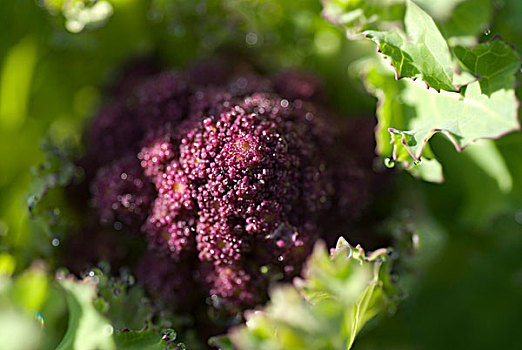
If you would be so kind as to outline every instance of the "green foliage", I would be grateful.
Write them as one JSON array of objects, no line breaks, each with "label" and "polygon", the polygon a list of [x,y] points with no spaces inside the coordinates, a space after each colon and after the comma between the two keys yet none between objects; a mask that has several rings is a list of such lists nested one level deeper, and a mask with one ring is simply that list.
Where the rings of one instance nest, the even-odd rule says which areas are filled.
[{"label": "green foliage", "polygon": [[449,18],[441,23],[441,29],[450,44],[461,43],[469,43],[473,45],[476,43],[476,37],[486,30],[492,17],[493,7],[490,0],[465,0],[459,2],[455,8],[451,13]]},{"label": "green foliage", "polygon": [[87,278],[80,282],[74,280],[69,278],[59,277],[58,282],[65,292],[69,313],[69,321],[67,331],[64,337],[58,346],[56,350],[79,349],[77,350],[100,349],[112,350],[116,348],[113,337],[114,328],[105,317],[103,317],[93,305],[96,295],[96,282],[91,278]]},{"label": "green foliage", "polygon": [[377,42],[379,51],[384,55],[389,58],[396,71],[396,79],[405,78],[419,78],[426,82],[432,89],[439,90],[456,91],[453,82],[453,72],[454,66],[448,45],[431,17],[411,1],[407,1],[404,19],[405,32],[395,31],[365,31],[364,35]]},{"label": "green foliage", "polygon": [[164,341],[162,340],[162,336],[156,332],[149,330],[142,331],[132,331],[117,333],[115,336],[115,341],[117,349],[134,350],[164,350],[166,346]]},{"label": "green foliage", "polygon": [[[350,349],[357,335],[365,324],[376,315],[389,309],[395,300],[397,293],[396,287],[391,284],[389,276],[389,251],[383,249],[367,255],[360,246],[353,248],[341,237],[330,257],[324,244],[319,241],[307,262],[303,278],[295,281],[293,285],[275,286],[270,293],[270,301],[264,309],[246,312],[246,325],[232,330],[230,334],[230,341],[239,349]],[[224,349],[230,348],[227,338],[217,338],[214,343]]]},{"label": "green foliage", "polygon": [[167,313],[163,316],[152,318],[158,314],[157,310],[153,310],[151,302],[145,297],[142,289],[134,285],[133,277],[125,274],[118,278],[110,277],[99,269],[93,269],[83,280],[78,280],[72,276],[66,276],[64,272],[59,272],[55,280],[49,277],[42,263],[35,263],[31,268],[16,276],[0,275],[0,338],[5,348],[22,350],[37,349],[89,349],[109,350],[114,349],[122,350],[143,349],[184,349],[185,345],[176,339],[176,332],[166,327],[172,324],[174,318]]},{"label": "green foliage", "polygon": [[[372,29],[354,27],[350,22],[341,24],[377,42],[379,52],[390,61],[395,70],[395,79],[412,78],[394,82],[391,73],[377,63],[366,60],[358,66],[368,90],[378,97],[379,103],[377,112],[379,123],[376,135],[379,154],[392,159],[387,164],[393,166],[398,160],[413,174],[429,181],[442,182],[442,171],[428,145],[428,141],[436,133],[441,133],[448,137],[459,151],[480,139],[494,139],[520,129],[517,112],[518,104],[515,94],[515,75],[520,67],[520,57],[513,49],[496,39],[471,49],[458,45],[451,51],[447,41],[442,35],[431,16],[410,0],[400,1],[405,9],[404,19],[394,24],[383,18],[373,23]],[[365,13],[367,6],[355,1],[347,1],[352,5],[351,12]],[[453,76],[456,69],[464,69],[475,75],[476,80],[467,74]],[[473,5],[463,2],[455,11],[455,16]],[[327,1],[325,11],[338,5],[338,1]],[[474,24],[469,27],[475,32],[482,25],[483,19],[479,24]],[[337,22],[347,13],[336,13]],[[462,66],[458,67],[454,54]]]},{"label": "green foliage", "polygon": [[520,57],[515,50],[499,40],[492,40],[492,41],[481,44],[474,48],[470,49],[464,47],[458,46],[454,48],[454,53],[465,68],[479,79],[481,92],[489,97],[495,92],[502,89],[510,90],[515,84],[515,75],[521,66]]},{"label": "green foliage", "polygon": [[[56,349],[67,333],[70,343],[93,327],[112,326],[113,337],[97,339],[110,348],[131,349],[181,348],[169,327],[180,329],[176,320],[152,317],[158,310],[143,299],[143,292],[126,278],[113,278],[94,270],[95,295],[85,282],[73,281],[68,291],[54,281],[36,259],[43,258],[52,266],[56,248],[50,242],[70,231],[63,218],[67,214],[61,187],[77,176],[64,147],[45,147],[51,156],[47,161],[40,149],[40,140],[48,133],[53,141],[71,138],[77,145],[87,120],[104,100],[122,65],[136,57],[154,57],[167,66],[179,67],[228,49],[254,60],[263,69],[272,72],[287,66],[313,70],[324,78],[334,108],[355,115],[373,115],[373,102],[346,73],[349,64],[358,58],[365,58],[351,70],[358,75],[363,74],[365,87],[378,98],[377,152],[386,158],[388,165],[406,162],[410,173],[433,182],[441,181],[443,163],[445,183],[434,185],[398,175],[398,191],[381,201],[392,202],[397,213],[410,227],[407,234],[398,229],[394,237],[401,258],[394,268],[401,286],[409,295],[391,318],[368,318],[381,309],[388,283],[368,268],[378,266],[384,271],[385,262],[339,258],[339,266],[322,251],[303,283],[274,289],[272,301],[257,313],[251,313],[249,325],[236,331],[237,340],[269,346],[295,342],[302,347],[301,336],[313,346],[322,341],[329,346],[347,346],[358,333],[353,349],[477,349],[512,348],[517,342],[521,282],[522,132],[496,138],[518,127],[514,86],[521,63],[515,49],[494,38],[499,34],[504,42],[522,47],[522,2],[518,0],[366,0],[324,0],[324,15],[338,27],[321,19],[319,1],[239,0],[70,1],[54,0],[0,1],[0,312],[0,347],[11,349]],[[349,41],[342,38],[344,29],[350,38],[372,35],[389,61],[374,58],[372,41]],[[36,178],[29,204],[38,220],[31,222],[26,194],[31,183],[30,167],[43,163],[44,167],[35,169]],[[408,78],[395,81],[394,72],[383,61],[397,65],[399,74],[418,78],[416,84]],[[78,310],[89,310],[88,324],[78,323],[68,328],[68,317],[84,321]],[[223,349],[234,349],[230,337],[218,337],[213,341]],[[441,133],[450,137],[460,148],[473,143],[459,154]],[[96,3],[111,9],[96,16]],[[276,326],[285,331],[274,336]],[[418,82],[429,82],[430,90]],[[393,216],[390,226],[398,226]]]}]

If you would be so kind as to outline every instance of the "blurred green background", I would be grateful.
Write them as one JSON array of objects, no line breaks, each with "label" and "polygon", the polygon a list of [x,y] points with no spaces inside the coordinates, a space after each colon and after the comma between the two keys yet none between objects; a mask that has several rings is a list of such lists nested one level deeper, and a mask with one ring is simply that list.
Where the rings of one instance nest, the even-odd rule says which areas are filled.
[{"label": "blurred green background", "polygon": [[[376,102],[349,73],[350,62],[375,52],[374,46],[366,42],[348,42],[341,30],[322,19],[320,2],[313,0],[288,1],[266,0],[152,0],[70,1],[58,0],[16,0],[0,2],[0,275],[24,271],[36,259],[52,259],[54,235],[29,217],[27,200],[32,184],[31,168],[44,161],[44,155],[40,148],[41,140],[47,135],[57,142],[64,140],[80,143],[83,128],[105,99],[107,91],[123,65],[137,58],[152,58],[169,67],[180,67],[226,50],[250,57],[270,73],[286,67],[299,67],[316,72],[325,80],[332,107],[346,115],[373,117]],[[414,255],[403,258],[405,267],[399,277],[399,282],[408,295],[396,314],[376,320],[364,330],[354,349],[464,349],[519,348],[518,332],[522,317],[522,136],[520,132],[495,141],[497,155],[491,156],[477,148],[457,153],[443,137],[435,137],[431,145],[444,166],[446,183],[439,185],[420,182],[405,174],[400,175],[397,194],[384,200],[393,201],[396,212],[390,213],[396,220],[412,225],[418,250]],[[490,25],[482,37],[502,36],[503,40],[522,49],[522,0],[494,0],[489,19]],[[444,16],[443,5],[461,2],[445,0],[438,6],[427,6],[434,16]],[[5,320],[15,321],[9,310],[0,312],[0,329],[5,330]],[[488,171],[488,166],[501,159],[502,173]],[[422,5],[429,5],[429,1],[417,1]]]}]

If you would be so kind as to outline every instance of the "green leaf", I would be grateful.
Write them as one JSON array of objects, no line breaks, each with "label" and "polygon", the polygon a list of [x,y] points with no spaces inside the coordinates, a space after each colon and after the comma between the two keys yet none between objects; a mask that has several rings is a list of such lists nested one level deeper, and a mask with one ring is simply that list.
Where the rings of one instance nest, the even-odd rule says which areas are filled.
[{"label": "green leaf", "polygon": [[93,305],[96,295],[97,286],[94,278],[86,278],[80,282],[67,278],[62,278],[57,281],[65,291],[67,303],[69,310],[69,318],[68,327],[65,335],[60,344],[58,345],[57,350],[90,350],[94,349],[105,350],[117,349],[113,337],[114,328],[107,319],[100,314]]},{"label": "green leaf", "polygon": [[209,345],[213,346],[219,349],[220,350],[235,350],[231,340],[229,336],[225,335],[221,336],[210,337],[209,341]]},{"label": "green leaf", "polygon": [[415,110],[415,116],[406,125],[402,125],[399,129],[392,128],[388,129],[393,136],[400,135],[400,143],[397,137],[393,138],[395,153],[399,154],[402,149],[406,149],[410,157],[399,159],[406,161],[410,159],[420,161],[422,153],[428,141],[435,133],[440,132],[447,136],[459,151],[478,139],[495,138],[519,129],[519,125],[516,111],[517,101],[513,90],[509,91],[503,90],[497,91],[489,97],[481,94],[478,81],[469,85],[463,94],[444,92],[440,93],[411,81],[405,81],[402,96],[402,102]]},{"label": "green leaf", "polygon": [[411,1],[406,1],[406,11],[404,19],[405,33],[398,31],[367,31],[363,33],[376,42],[381,53],[389,58],[396,71],[396,79],[407,77],[423,79],[429,86],[436,90],[457,91],[453,84],[453,72],[455,65],[448,45],[431,17]]},{"label": "green leaf", "polygon": [[264,309],[246,313],[247,325],[232,330],[230,337],[234,346],[240,349],[250,350],[263,349],[350,349],[357,335],[368,320],[389,308],[398,290],[390,283],[388,272],[387,250],[383,249],[367,256],[360,246],[353,248],[344,239],[340,239],[337,247],[330,257],[323,242],[317,243],[313,253],[307,262],[303,278],[295,281],[293,285],[284,285],[273,288],[270,292],[271,299]]},{"label": "green leaf", "polygon": [[441,133],[448,137],[459,151],[478,140],[497,138],[520,128],[517,115],[518,102],[513,90],[499,90],[488,96],[481,93],[480,83],[476,81],[470,84],[460,93],[441,91],[427,88],[424,84],[410,80],[395,81],[392,72],[381,64],[379,60],[365,60],[356,67],[361,73],[368,89],[378,97],[379,103],[377,112],[378,124],[376,134],[378,150],[382,155],[390,157],[394,161],[402,162],[414,174],[426,180],[438,182],[442,180],[440,166],[433,161],[425,161],[434,158],[427,141],[436,133]]},{"label": "green leaf", "polygon": [[[359,34],[369,38],[377,43],[379,52],[389,59],[396,71],[396,78],[421,78],[431,87],[437,90],[458,91],[453,84],[453,74],[456,64],[447,43],[432,18],[412,1],[377,1],[368,3],[361,1],[345,1],[344,7],[339,5],[340,1],[324,1],[325,9],[323,13],[327,19],[345,28],[349,37],[354,38]],[[383,14],[393,9],[393,16]],[[394,10],[397,6],[401,6],[403,11]],[[399,16],[402,12],[405,16]]]},{"label": "green leaf", "polygon": [[465,150],[464,151],[484,172],[497,181],[498,186],[500,190],[506,193],[510,192],[513,186],[513,180],[510,172],[506,165],[503,157],[492,140],[481,140]]},{"label": "green leaf", "polygon": [[348,37],[351,39],[359,38],[365,30],[378,30],[382,28],[384,23],[402,21],[405,11],[404,0],[369,0],[365,1],[357,0],[323,0],[323,10],[322,14],[327,20],[344,28]]},{"label": "green leaf", "polygon": [[97,269],[93,269],[90,273],[94,273],[99,280],[97,301],[107,317],[108,317],[116,330],[141,330],[149,324],[153,315],[152,307],[143,290],[134,284],[134,277],[126,273],[124,278],[116,278],[107,276]]},{"label": "green leaf", "polygon": [[[473,45],[477,43],[476,36],[483,32],[487,27],[491,19],[492,13],[492,9],[491,0],[466,0],[461,2],[452,12],[450,18],[441,25],[444,34],[450,43],[467,41]],[[438,3],[432,2],[434,4]]]},{"label": "green leaf", "polygon": [[156,332],[149,330],[145,330],[143,331],[128,331],[124,332],[116,333],[114,339],[118,350],[164,350],[166,347],[165,341],[162,340],[162,336]]},{"label": "green leaf", "polygon": [[[517,113],[518,104],[514,91],[516,73],[520,67],[520,56],[511,48],[497,39],[470,49],[462,46],[455,47],[453,52],[466,72],[454,74],[459,68],[446,41],[432,18],[411,0],[374,2],[326,0],[324,14],[330,21],[344,27],[352,39],[360,33],[376,42],[380,53],[390,61],[395,71],[395,79],[408,78],[397,82],[389,71],[368,61],[359,64],[367,89],[378,98],[376,139],[378,153],[386,157],[385,164],[391,168],[399,160],[413,175],[432,182],[441,182],[443,178],[441,165],[435,159],[427,141],[435,134],[441,133],[448,137],[459,151],[480,139],[494,139],[520,129]],[[460,37],[474,35],[483,28],[492,11],[489,0],[469,1],[445,1],[447,9],[439,13],[439,19],[446,22],[445,32],[454,38],[453,42],[463,43]],[[392,4],[405,6],[403,20],[391,21],[381,14],[390,9]],[[497,172],[496,177],[500,176],[503,188],[509,188],[506,175]]]},{"label": "green leaf", "polygon": [[454,53],[465,68],[480,79],[479,82],[482,93],[491,96],[492,93],[502,89],[513,89],[515,82],[515,78],[514,74],[519,70],[521,63],[520,57],[514,49],[499,40],[492,40],[492,41],[481,44],[476,47],[471,49],[459,46],[454,48]]}]

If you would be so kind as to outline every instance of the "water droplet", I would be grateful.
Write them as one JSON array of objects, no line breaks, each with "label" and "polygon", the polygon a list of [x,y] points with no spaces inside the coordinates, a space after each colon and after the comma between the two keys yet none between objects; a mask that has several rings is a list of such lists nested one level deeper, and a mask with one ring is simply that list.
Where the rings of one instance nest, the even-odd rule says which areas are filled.
[{"label": "water droplet", "polygon": [[388,157],[384,159],[384,165],[388,168],[393,168],[395,165],[395,161],[390,157]]},{"label": "water droplet", "polygon": [[122,225],[123,226],[121,222],[118,221],[114,222],[113,227],[113,228],[118,231],[122,229]]},{"label": "water droplet", "polygon": [[281,105],[281,107],[286,108],[287,108],[289,104],[288,100],[284,99],[282,99],[280,103]]},{"label": "water droplet", "polygon": [[485,30],[484,35],[486,35],[487,36],[491,34],[491,30],[489,28]]},{"label": "water droplet", "polygon": [[168,328],[170,329],[166,329],[161,332],[162,336],[162,340],[169,342],[172,342],[176,340],[177,336],[177,334],[175,330]]},{"label": "water droplet", "polygon": [[66,278],[66,277],[69,273],[69,272],[66,268],[60,267],[62,268],[58,268],[55,275],[57,280],[60,280]]},{"label": "water droplet", "polygon": [[113,334],[114,330],[114,328],[110,325],[106,325],[103,329],[103,333],[107,336],[109,336]]},{"label": "water droplet", "polygon": [[245,40],[248,45],[253,46],[257,44],[258,40],[258,36],[257,34],[253,32],[250,32],[246,34],[246,36]]},{"label": "water droplet", "polygon": [[127,279],[127,283],[129,286],[133,286],[135,283],[135,277],[131,275],[129,275]]},{"label": "water droplet", "polygon": [[284,257],[282,256],[280,256],[276,259],[280,262],[282,262],[284,259]]},{"label": "water droplet", "polygon": [[52,241],[52,245],[55,247],[58,247],[60,244],[60,240],[58,238],[54,238]]}]

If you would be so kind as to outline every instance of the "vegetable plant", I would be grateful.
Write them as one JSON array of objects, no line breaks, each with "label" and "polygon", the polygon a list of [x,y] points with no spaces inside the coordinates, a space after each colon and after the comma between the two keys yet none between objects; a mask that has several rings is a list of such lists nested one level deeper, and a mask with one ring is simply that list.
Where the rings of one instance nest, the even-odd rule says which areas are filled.
[{"label": "vegetable plant", "polygon": [[48,0],[24,1],[0,3],[0,152],[0,344],[7,349],[378,349],[515,348],[518,341],[522,231],[522,187],[520,106],[522,7],[517,0],[446,0],[435,3],[425,0],[306,0],[302,1],[256,0]]}]

